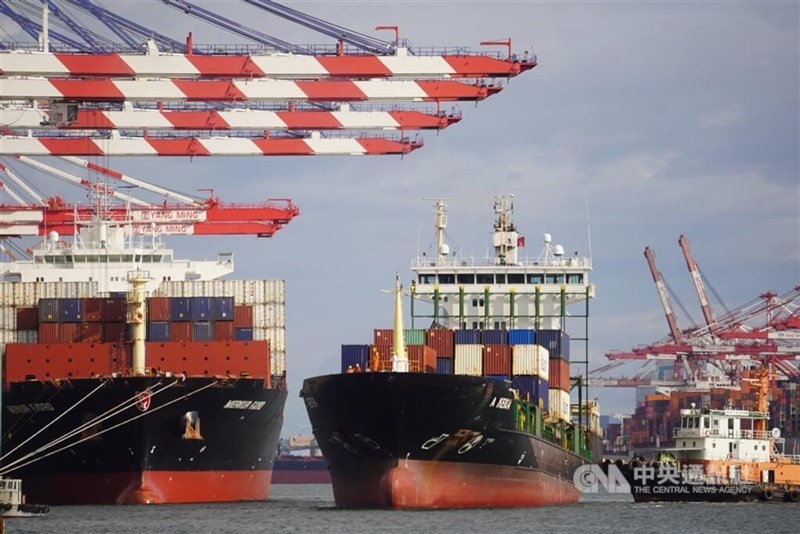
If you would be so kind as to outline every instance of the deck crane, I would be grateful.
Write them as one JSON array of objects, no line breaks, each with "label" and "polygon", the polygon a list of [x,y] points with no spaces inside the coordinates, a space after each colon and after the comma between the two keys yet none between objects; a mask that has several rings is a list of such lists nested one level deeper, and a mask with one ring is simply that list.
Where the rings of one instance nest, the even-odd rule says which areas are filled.
[{"label": "deck crane", "polygon": [[[115,192],[113,188],[89,181],[25,156],[18,156],[17,161],[73,184],[90,190],[101,196],[116,198],[126,203],[109,204],[101,209],[101,216],[113,223],[129,227],[133,234],[156,235],[252,235],[260,237],[270,237],[299,214],[299,209],[288,199],[270,199],[264,202],[247,204],[225,204],[215,197],[200,199],[145,182],[124,174],[78,158],[69,158],[64,161],[128,184],[136,185],[140,189],[177,202],[149,203]],[[56,197],[46,198],[42,204],[28,204],[18,195],[15,199],[19,204],[0,204],[0,237],[46,236],[53,230],[64,236],[71,234],[97,214],[99,206],[86,204],[69,204]],[[8,173],[8,167],[3,165],[2,170]]]}]

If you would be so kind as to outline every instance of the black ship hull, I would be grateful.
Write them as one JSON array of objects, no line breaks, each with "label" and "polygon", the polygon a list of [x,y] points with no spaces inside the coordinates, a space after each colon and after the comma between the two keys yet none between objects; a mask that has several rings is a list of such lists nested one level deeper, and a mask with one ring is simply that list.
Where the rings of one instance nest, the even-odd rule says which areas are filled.
[{"label": "black ship hull", "polygon": [[353,373],[305,379],[301,395],[304,399],[316,439],[329,466],[336,504],[342,507],[424,508],[507,507],[573,503],[578,501],[579,491],[573,483],[574,472],[587,461],[578,455],[550,441],[517,430],[512,393],[504,382],[483,377],[413,373]]},{"label": "black ship hull", "polygon": [[28,501],[54,504],[172,503],[263,500],[269,497],[271,473],[282,423],[286,391],[264,387],[264,379],[179,378],[164,376],[77,379],[66,381],[29,381],[12,383],[3,396],[3,470],[24,481]]}]

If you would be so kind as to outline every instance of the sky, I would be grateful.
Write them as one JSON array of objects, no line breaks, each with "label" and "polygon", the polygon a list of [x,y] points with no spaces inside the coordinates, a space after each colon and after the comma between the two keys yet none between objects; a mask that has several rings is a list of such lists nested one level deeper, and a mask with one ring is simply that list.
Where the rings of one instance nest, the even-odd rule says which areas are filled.
[{"label": "sky", "polygon": [[[544,231],[567,250],[592,255],[596,296],[591,304],[590,359],[593,368],[606,363],[605,352],[653,342],[667,335],[667,323],[642,251],[647,245],[654,249],[660,271],[688,313],[677,310],[682,328],[703,319],[677,239],[685,233],[705,278],[722,300],[711,299],[716,311],[735,308],[770,290],[785,294],[800,281],[800,2],[688,2],[288,1],[284,4],[356,31],[388,39],[389,34],[372,30],[377,25],[397,25],[414,46],[470,46],[478,50],[480,41],[511,38],[516,52],[536,51],[538,67],[508,82],[504,91],[482,102],[458,104],[464,120],[441,133],[424,133],[425,147],[405,157],[209,158],[182,159],[116,158],[106,163],[123,173],[188,192],[211,187],[226,203],[291,197],[302,214],[270,239],[198,237],[170,240],[178,256],[213,259],[218,251],[233,251],[237,278],[278,278],[286,280],[287,361],[289,392],[283,436],[311,432],[298,392],[305,377],[338,372],[341,344],[370,344],[373,329],[392,326],[392,298],[379,290],[392,287],[395,271],[410,282],[410,260],[433,240],[431,198],[449,197],[449,237],[466,251],[484,254],[490,243],[494,195],[515,194],[515,222],[534,257]],[[195,43],[236,42],[235,38],[153,1],[115,1],[102,4],[177,39],[192,31]],[[301,44],[331,41],[234,0],[201,3],[273,36]],[[599,398],[602,414],[631,413],[634,407],[633,389],[591,389],[590,396]]]}]

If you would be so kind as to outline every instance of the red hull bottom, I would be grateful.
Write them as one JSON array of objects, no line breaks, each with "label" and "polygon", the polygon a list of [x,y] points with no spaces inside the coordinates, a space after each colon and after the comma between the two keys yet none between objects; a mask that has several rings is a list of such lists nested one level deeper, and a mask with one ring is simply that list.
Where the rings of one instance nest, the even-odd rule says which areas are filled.
[{"label": "red hull bottom", "polygon": [[202,472],[180,471],[147,471],[140,473],[118,473],[90,475],[56,475],[44,477],[25,477],[25,489],[30,501],[52,504],[157,504],[215,502],[259,501],[268,499],[272,471],[208,471]]},{"label": "red hull bottom", "polygon": [[378,479],[357,473],[332,473],[334,495],[337,506],[348,507],[411,509],[501,507],[529,507],[578,503],[580,493],[571,480],[560,479],[541,471],[494,465],[410,460],[401,460],[398,466],[387,471]]}]

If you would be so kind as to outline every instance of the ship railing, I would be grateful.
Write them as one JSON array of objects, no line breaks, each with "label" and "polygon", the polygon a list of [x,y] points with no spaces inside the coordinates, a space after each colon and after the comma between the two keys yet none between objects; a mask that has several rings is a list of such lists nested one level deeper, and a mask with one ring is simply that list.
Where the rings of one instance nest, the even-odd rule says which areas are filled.
[{"label": "ship railing", "polygon": [[784,438],[774,438],[770,431],[754,430],[745,429],[736,431],[732,430],[706,429],[700,428],[675,428],[673,432],[673,437],[678,438],[696,438],[709,437],[733,439],[773,440],[777,442],[782,442]]},{"label": "ship railing", "polygon": [[439,260],[435,258],[423,257],[412,258],[412,268],[441,267],[451,268],[462,267],[496,267],[500,266],[509,267],[528,267],[551,268],[561,268],[568,269],[572,268],[585,269],[592,269],[592,259],[584,257],[576,257],[557,260],[541,261],[538,259],[520,259],[513,263],[502,263],[499,258],[491,257],[483,257],[479,258],[471,257],[462,257],[446,258]]}]

